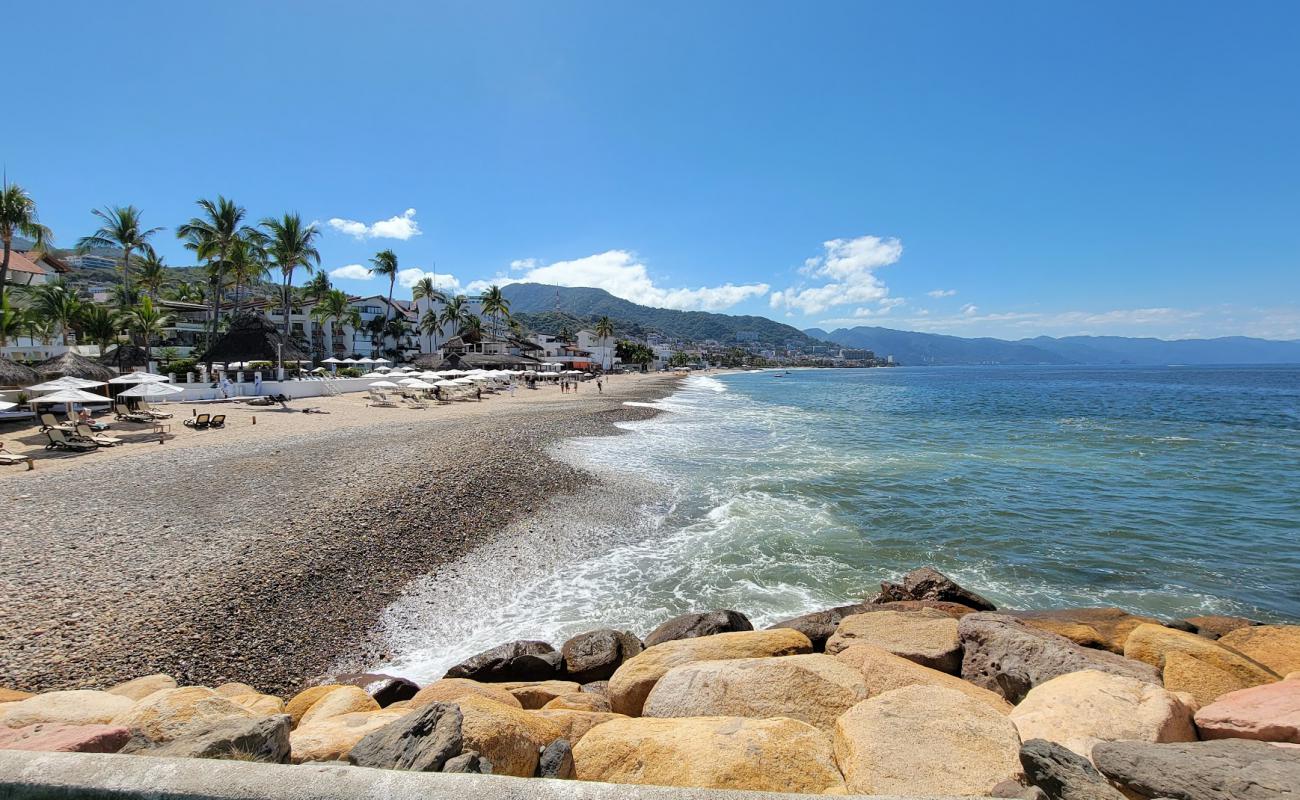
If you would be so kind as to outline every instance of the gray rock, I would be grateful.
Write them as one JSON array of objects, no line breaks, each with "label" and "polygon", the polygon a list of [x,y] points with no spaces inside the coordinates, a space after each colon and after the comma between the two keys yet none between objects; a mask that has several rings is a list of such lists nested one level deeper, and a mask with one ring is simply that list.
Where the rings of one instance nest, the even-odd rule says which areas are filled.
[{"label": "gray rock", "polygon": [[995,798],[1004,798],[1008,800],[1049,800],[1048,796],[1040,789],[1032,786],[1028,787],[1016,780],[1005,780],[995,785],[990,791],[989,796]]},{"label": "gray rock", "polygon": [[443,767],[441,771],[445,773],[486,774],[492,774],[491,762],[476,751],[470,750],[448,760]]},{"label": "gray rock", "polygon": [[1048,800],[1125,800],[1124,796],[1110,784],[1087,759],[1055,743],[1040,739],[1031,739],[1022,744],[1019,757],[1027,779],[1034,786],[1042,790]]},{"label": "gray rock", "polygon": [[980,612],[963,616],[958,623],[958,633],[964,651],[960,677],[1000,694],[1012,703],[1019,703],[1031,688],[1063,674],[1088,669],[1134,678],[1161,686],[1158,670],[1150,665],[1109,652],[1083,647],[1061,636],[1036,628],[1007,615]]},{"label": "gray rock", "polygon": [[173,739],[165,743],[157,744],[140,735],[134,737],[118,752],[161,757],[227,759],[273,763],[287,763],[289,759],[291,719],[287,714],[258,718],[229,718],[216,721],[198,721],[190,723]]},{"label": "gray rock", "polygon": [[717,610],[709,612],[701,612],[684,614],[669,620],[659,626],[646,637],[644,646],[648,647],[668,641],[713,635],[721,633],[753,630],[752,622],[743,614],[732,610]]},{"label": "gray rock", "polygon": [[591,693],[606,697],[608,697],[608,680],[585,683],[581,686],[581,692]]},{"label": "gray rock", "polygon": [[459,707],[451,704],[434,703],[403,716],[363,737],[351,750],[346,758],[356,766],[429,772],[441,771],[449,759],[461,754],[463,740],[461,727],[463,718]]},{"label": "gray rock", "polygon": [[410,699],[420,690],[418,685],[404,678],[378,673],[349,673],[333,676],[324,682],[356,686],[367,692],[382,708],[397,702]]},{"label": "gray rock", "polygon": [[568,741],[564,739],[557,739],[541,751],[537,773],[537,777],[570,780],[575,778],[575,766],[571,747]]},{"label": "gray rock", "polygon": [[868,604],[856,604],[843,606],[811,613],[778,622],[770,626],[769,629],[790,628],[805,634],[811,640],[815,652],[824,652],[826,642],[833,633],[841,620],[845,617],[875,610],[875,606]]},{"label": "gray rock", "polygon": [[448,670],[444,677],[451,678],[465,678],[484,682],[523,681],[535,681],[552,679],[558,677],[562,656],[550,644],[539,641],[522,640],[503,644],[473,656]]},{"label": "gray rock", "polygon": [[901,583],[882,582],[880,594],[874,599],[875,603],[909,600],[928,600],[958,603],[982,611],[993,611],[997,608],[991,601],[961,586],[939,571],[931,567],[924,567],[905,573]]},{"label": "gray rock", "polygon": [[1253,740],[1228,739],[1215,741],[1161,744],[1131,741],[1101,743],[1094,747],[1092,758],[1101,772],[1124,788],[1145,797],[1166,797],[1175,800],[1292,800],[1300,797],[1300,752]]},{"label": "gray rock", "polygon": [[564,670],[570,679],[582,683],[607,680],[623,662],[641,652],[643,643],[631,632],[608,629],[600,629],[577,635],[565,642],[561,649]]}]

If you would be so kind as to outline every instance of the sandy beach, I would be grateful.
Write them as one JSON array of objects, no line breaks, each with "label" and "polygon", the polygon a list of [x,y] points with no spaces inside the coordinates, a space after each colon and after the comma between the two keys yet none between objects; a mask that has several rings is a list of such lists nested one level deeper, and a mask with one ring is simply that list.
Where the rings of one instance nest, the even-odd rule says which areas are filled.
[{"label": "sandy beach", "polygon": [[[624,404],[666,396],[677,383],[670,375],[616,375],[599,394],[593,382],[571,395],[550,387],[424,409],[367,407],[363,394],[295,401],[290,411],[230,402],[197,410],[228,415],[225,429],[194,431],[179,424],[196,409],[173,404],[172,437],[159,445],[150,433],[113,425],[131,443],[82,455],[49,454],[40,449],[35,427],[2,432],[8,449],[37,457],[35,471],[12,466],[0,472],[0,488],[8,508],[0,542],[0,671],[14,687],[30,690],[100,686],[149,672],[166,671],[186,683],[252,682],[267,691],[290,692],[337,663],[383,662],[370,635],[387,605],[412,581],[500,536],[513,523],[566,494],[589,487],[597,477],[547,456],[547,446],[563,436],[615,433],[612,422],[655,414],[653,409]],[[299,413],[309,405],[327,414]]]}]

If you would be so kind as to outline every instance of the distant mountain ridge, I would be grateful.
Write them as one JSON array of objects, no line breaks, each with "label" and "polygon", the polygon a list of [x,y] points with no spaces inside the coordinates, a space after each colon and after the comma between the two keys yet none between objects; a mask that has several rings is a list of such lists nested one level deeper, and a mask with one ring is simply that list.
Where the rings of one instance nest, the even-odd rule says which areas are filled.
[{"label": "distant mountain ridge", "polygon": [[1054,365],[1279,364],[1300,363],[1300,340],[1282,341],[1239,336],[1204,339],[1167,340],[1148,338],[1105,336],[1038,337],[1011,341],[993,338],[970,338],[876,327],[862,326],[828,332],[814,327],[805,331],[808,335],[835,341],[844,346],[872,349],[880,357],[892,355],[900,363],[911,366],[992,364],[1013,365]]}]

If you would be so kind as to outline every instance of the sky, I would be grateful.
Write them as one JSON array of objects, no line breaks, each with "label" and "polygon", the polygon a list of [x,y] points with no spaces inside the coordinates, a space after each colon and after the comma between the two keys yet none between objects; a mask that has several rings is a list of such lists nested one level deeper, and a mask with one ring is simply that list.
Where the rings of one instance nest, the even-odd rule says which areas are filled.
[{"label": "sky", "polygon": [[321,225],[322,268],[350,293],[387,291],[364,267],[379,249],[397,252],[404,286],[431,272],[445,289],[472,292],[491,282],[531,281],[603,288],[632,301],[663,307],[764,315],[802,328],[871,325],[973,336],[1112,334],[1177,338],[1229,335],[1300,339],[1300,5],[1293,2],[720,2],[293,2],[149,3],[21,3],[5,8],[7,60],[27,67],[26,77],[9,82],[0,153],[8,179],[26,187],[63,247],[94,228],[91,208],[134,203],[160,232],[157,247],[174,266],[194,263],[170,230],[196,213],[195,200],[224,194],[247,207],[251,221],[293,210]]}]

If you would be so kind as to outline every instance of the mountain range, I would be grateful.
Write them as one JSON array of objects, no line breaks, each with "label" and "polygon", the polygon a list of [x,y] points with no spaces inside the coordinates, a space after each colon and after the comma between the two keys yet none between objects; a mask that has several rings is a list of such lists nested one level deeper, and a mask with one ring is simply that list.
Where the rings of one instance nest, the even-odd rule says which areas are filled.
[{"label": "mountain range", "polygon": [[1092,365],[1245,364],[1300,363],[1300,341],[1278,341],[1239,336],[1204,339],[1169,340],[1112,336],[1074,336],[1057,338],[1045,336],[1016,340],[989,338],[970,338],[875,327],[862,326],[828,332],[818,328],[805,329],[805,333],[814,338],[833,341],[843,346],[870,349],[882,357],[892,355],[898,363],[912,366],[986,364],[1019,365]]}]

